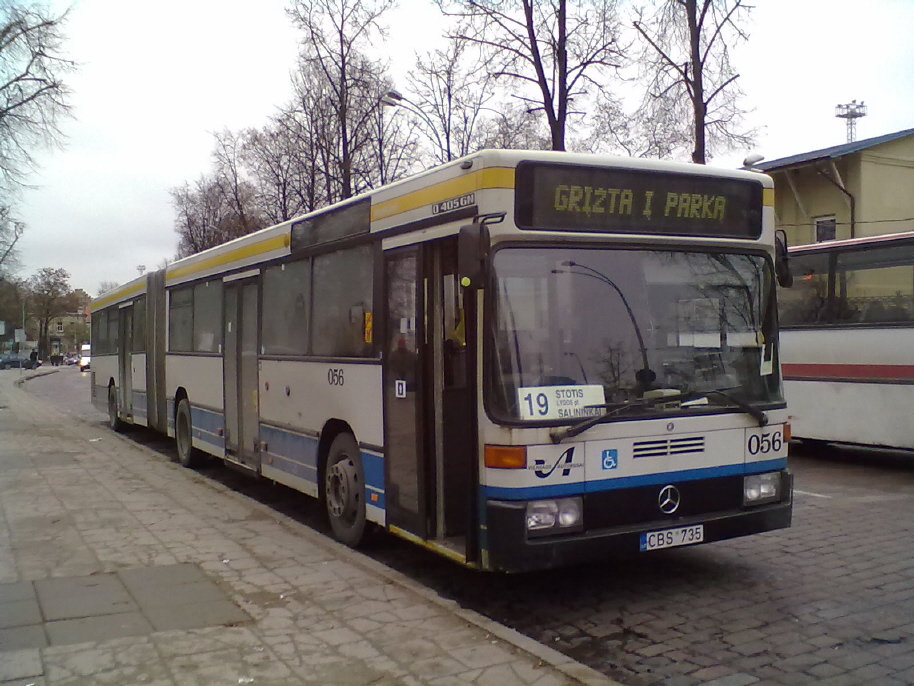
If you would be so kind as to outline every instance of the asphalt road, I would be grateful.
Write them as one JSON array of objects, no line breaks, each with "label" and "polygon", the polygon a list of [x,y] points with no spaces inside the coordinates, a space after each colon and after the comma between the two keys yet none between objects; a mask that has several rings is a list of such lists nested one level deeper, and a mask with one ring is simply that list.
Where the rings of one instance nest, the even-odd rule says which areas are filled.
[{"label": "asphalt road", "polygon": [[[629,686],[712,684],[719,686],[751,684],[876,684],[888,686],[914,683],[914,455],[831,447],[807,452],[792,445],[791,468],[795,474],[794,526],[787,530],[693,548],[659,551],[643,556],[547,572],[510,576],[483,574],[464,569],[391,536],[378,534],[367,546],[366,553],[456,601],[570,655]],[[28,382],[27,387],[59,411],[72,413],[106,431],[105,417],[89,404],[89,375],[72,368],[59,368],[57,372]],[[252,480],[215,465],[200,471],[326,533],[314,502],[294,491]],[[170,458],[172,442],[139,429],[130,436]]]}]

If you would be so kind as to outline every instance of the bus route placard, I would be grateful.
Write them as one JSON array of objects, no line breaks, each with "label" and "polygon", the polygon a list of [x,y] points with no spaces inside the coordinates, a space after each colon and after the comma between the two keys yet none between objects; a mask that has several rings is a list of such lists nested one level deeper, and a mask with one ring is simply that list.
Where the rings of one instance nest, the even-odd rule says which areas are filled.
[{"label": "bus route placard", "polygon": [[756,239],[760,236],[762,223],[762,185],[756,181],[699,175],[675,174],[657,171],[526,162],[517,166],[515,216],[518,227],[526,229],[577,231],[609,233],[646,233],[689,236],[703,236]]}]

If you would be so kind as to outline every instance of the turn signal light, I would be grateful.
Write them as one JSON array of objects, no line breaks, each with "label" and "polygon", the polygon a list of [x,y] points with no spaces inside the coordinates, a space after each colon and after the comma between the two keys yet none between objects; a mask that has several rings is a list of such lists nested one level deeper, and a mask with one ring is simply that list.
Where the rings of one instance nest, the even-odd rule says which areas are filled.
[{"label": "turn signal light", "polygon": [[512,446],[486,445],[484,451],[484,462],[486,467],[505,469],[525,469],[527,465],[526,446]]},{"label": "turn signal light", "polygon": [[791,440],[792,436],[791,430],[791,426],[789,422],[785,422],[783,429],[783,440],[786,442]]}]

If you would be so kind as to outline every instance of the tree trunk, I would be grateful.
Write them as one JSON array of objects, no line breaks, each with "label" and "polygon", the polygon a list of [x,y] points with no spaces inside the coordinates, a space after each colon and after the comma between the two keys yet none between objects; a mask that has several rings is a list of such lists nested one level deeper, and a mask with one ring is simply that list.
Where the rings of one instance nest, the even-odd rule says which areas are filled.
[{"label": "tree trunk", "polygon": [[690,46],[691,76],[692,85],[691,94],[693,109],[694,148],[692,154],[692,162],[699,164],[706,164],[706,148],[705,131],[706,105],[704,101],[703,75],[704,67],[701,60],[701,47],[700,42],[701,28],[698,23],[697,8],[697,0],[685,0],[686,11],[689,31]]}]

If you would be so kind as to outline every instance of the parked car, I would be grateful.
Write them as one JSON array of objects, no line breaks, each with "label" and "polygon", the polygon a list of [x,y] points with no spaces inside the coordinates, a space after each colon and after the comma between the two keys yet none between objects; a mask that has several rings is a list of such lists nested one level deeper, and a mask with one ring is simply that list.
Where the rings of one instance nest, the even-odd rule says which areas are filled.
[{"label": "parked car", "polygon": [[82,372],[90,369],[91,357],[91,348],[89,344],[81,346],[79,361],[78,363],[80,371]]},{"label": "parked car", "polygon": [[33,362],[28,355],[20,353],[11,353],[0,358],[0,369],[20,368],[31,369],[34,367],[40,366],[41,362],[37,361]]}]

